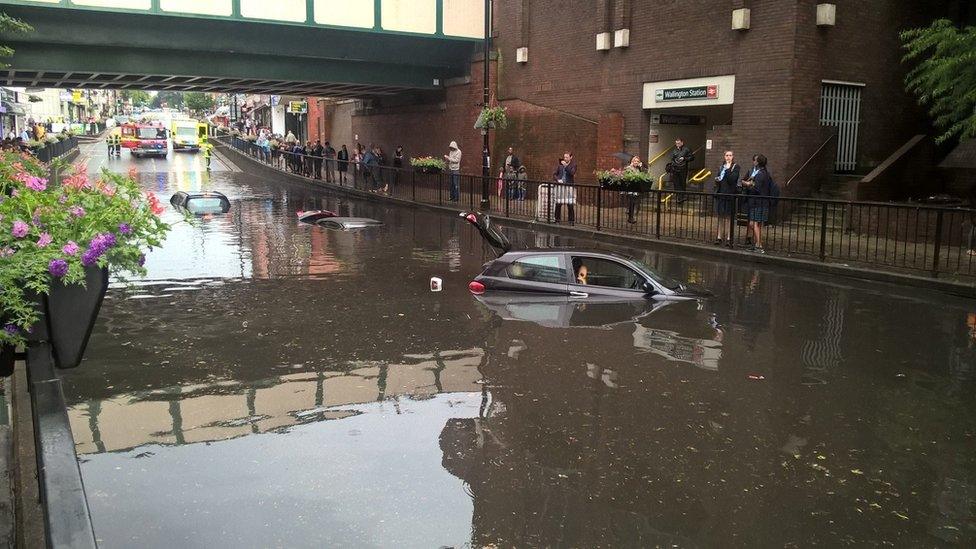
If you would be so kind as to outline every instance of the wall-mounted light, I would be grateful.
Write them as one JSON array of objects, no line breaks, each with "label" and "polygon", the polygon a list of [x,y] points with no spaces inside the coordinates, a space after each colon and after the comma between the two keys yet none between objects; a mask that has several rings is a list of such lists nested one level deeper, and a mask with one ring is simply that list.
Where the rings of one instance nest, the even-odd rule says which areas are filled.
[{"label": "wall-mounted light", "polygon": [[751,21],[751,10],[748,8],[740,8],[732,11],[732,30],[746,30],[750,29]]},{"label": "wall-mounted light", "polygon": [[596,49],[599,51],[606,51],[611,49],[613,44],[613,37],[612,33],[608,32],[603,32],[596,35]]},{"label": "wall-mounted light", "polygon": [[629,29],[619,29],[614,32],[614,48],[620,48],[629,47]]},{"label": "wall-mounted light", "polygon": [[516,59],[517,63],[527,63],[528,59],[528,47],[519,47],[516,51]]},{"label": "wall-mounted light", "polygon": [[826,26],[835,26],[836,22],[836,4],[832,3],[821,3],[817,5],[817,26],[825,27]]}]

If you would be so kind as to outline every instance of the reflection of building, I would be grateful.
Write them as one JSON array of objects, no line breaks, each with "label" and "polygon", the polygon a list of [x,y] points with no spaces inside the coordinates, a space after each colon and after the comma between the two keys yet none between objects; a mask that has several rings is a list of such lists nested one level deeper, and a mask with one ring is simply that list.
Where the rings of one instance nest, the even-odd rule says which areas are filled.
[{"label": "reflection of building", "polygon": [[444,393],[481,391],[479,370],[483,353],[479,348],[410,357],[402,364],[361,364],[349,371],[306,372],[286,375],[247,385],[231,382],[179,386],[143,393],[127,393],[100,400],[78,403],[69,408],[69,418],[79,454],[123,451],[149,444],[186,444],[223,440],[290,427],[297,424],[348,417],[354,413],[341,407],[403,396],[424,397]]},{"label": "reflection of building", "polygon": [[684,337],[673,331],[649,328],[637,323],[633,335],[634,347],[652,352],[673,361],[686,362],[706,370],[717,371],[722,354],[721,344],[717,341]]}]

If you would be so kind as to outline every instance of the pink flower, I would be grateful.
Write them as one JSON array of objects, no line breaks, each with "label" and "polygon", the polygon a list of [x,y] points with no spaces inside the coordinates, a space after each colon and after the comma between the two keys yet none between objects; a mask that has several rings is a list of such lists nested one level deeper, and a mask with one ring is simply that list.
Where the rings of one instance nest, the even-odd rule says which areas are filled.
[{"label": "pink flower", "polygon": [[17,238],[23,238],[28,234],[29,228],[28,224],[22,221],[18,220],[13,223],[12,235]]},{"label": "pink flower", "polygon": [[79,250],[79,246],[73,241],[68,241],[62,248],[62,252],[67,255],[72,256],[77,254]]},{"label": "pink flower", "polygon": [[51,235],[46,232],[42,232],[39,237],[37,243],[37,247],[45,247],[51,243],[53,239]]},{"label": "pink flower", "polygon": [[47,187],[47,179],[43,178],[35,177],[30,177],[25,184],[29,188],[36,191],[44,191]]}]

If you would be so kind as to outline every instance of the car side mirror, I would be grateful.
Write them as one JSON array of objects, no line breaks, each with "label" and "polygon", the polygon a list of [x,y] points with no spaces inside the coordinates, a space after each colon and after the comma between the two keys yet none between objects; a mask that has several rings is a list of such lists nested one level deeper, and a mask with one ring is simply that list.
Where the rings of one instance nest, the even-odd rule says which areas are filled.
[{"label": "car side mirror", "polygon": [[648,295],[653,295],[658,293],[657,289],[650,281],[644,280],[642,287],[645,293],[650,294]]}]

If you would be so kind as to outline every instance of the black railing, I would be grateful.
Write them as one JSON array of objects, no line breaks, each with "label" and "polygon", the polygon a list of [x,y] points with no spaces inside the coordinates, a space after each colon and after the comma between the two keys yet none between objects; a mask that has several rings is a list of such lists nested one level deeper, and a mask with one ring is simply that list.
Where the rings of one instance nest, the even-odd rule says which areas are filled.
[{"label": "black railing", "polygon": [[67,154],[78,147],[78,139],[74,136],[70,136],[63,140],[51,143],[46,143],[44,147],[38,148],[33,151],[36,157],[41,161],[47,163],[54,159],[58,158]]},{"label": "black railing", "polygon": [[[929,275],[969,278],[976,276],[976,209],[786,197],[766,197],[657,189],[640,193],[626,193],[592,184],[563,185],[544,181],[492,178],[489,182],[490,211],[500,215],[549,223],[570,223],[600,231],[656,239],[716,245],[720,227],[730,240],[719,245],[751,250],[753,244],[748,224],[750,214],[767,218],[761,232],[762,248],[767,253],[834,263],[847,263]],[[336,177],[336,164],[317,163],[317,158],[285,152],[270,152],[248,141],[235,138],[230,143],[244,154],[284,170],[348,187],[421,203],[476,209],[481,201],[483,176],[456,173],[456,196],[452,190],[452,175],[381,166],[367,166],[349,161],[342,181]]]}]

